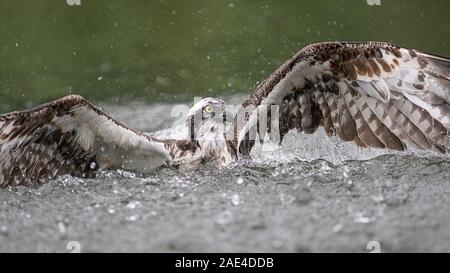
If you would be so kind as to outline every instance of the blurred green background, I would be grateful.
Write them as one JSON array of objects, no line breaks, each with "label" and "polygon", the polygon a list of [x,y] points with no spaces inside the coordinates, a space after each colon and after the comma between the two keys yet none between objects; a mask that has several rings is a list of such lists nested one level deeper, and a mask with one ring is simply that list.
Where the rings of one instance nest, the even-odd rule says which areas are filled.
[{"label": "blurred green background", "polygon": [[450,56],[450,0],[381,0],[381,6],[369,6],[366,0],[306,0],[302,1],[196,0],[122,0],[81,0],[81,6],[70,6],[63,0],[36,0],[32,1],[0,0],[0,113],[20,107],[27,107],[71,93],[78,93],[93,101],[112,101],[124,103],[128,100],[145,100],[149,102],[192,100],[192,96],[218,95],[247,92],[285,60],[302,47],[313,42],[336,40],[377,40],[388,41],[442,55]]}]

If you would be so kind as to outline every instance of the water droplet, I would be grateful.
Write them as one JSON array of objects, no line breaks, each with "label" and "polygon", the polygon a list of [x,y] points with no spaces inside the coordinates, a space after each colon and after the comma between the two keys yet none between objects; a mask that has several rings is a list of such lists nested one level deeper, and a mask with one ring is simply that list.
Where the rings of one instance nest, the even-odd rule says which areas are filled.
[{"label": "water droplet", "polygon": [[343,175],[345,179],[348,179],[349,177],[349,170],[348,166],[345,166],[343,169]]},{"label": "water droplet", "polygon": [[355,216],[354,221],[355,223],[359,223],[366,224],[371,222],[371,218],[369,217],[364,216],[362,213],[356,213]]},{"label": "water droplet", "polygon": [[240,203],[240,198],[238,194],[233,194],[231,198],[231,201],[234,206],[238,206]]},{"label": "water droplet", "polygon": [[240,185],[244,183],[244,179],[241,177],[239,177],[236,181],[237,184]]},{"label": "water droplet", "polygon": [[336,224],[332,229],[332,232],[335,233],[337,233],[341,231],[343,227],[344,226],[340,223]]},{"label": "water droplet", "polygon": [[129,209],[134,209],[140,206],[142,204],[138,201],[132,201],[128,203],[126,207]]},{"label": "water droplet", "polygon": [[97,167],[97,163],[95,162],[91,162],[90,164],[90,168],[91,170],[95,170]]},{"label": "water droplet", "polygon": [[138,217],[138,215],[131,215],[127,217],[126,220],[132,222],[137,221]]},{"label": "water droplet", "polygon": [[98,78],[97,78],[99,81],[103,79],[103,76],[98,76]]},{"label": "water droplet", "polygon": [[59,232],[63,234],[66,233],[66,227],[64,223],[60,222],[59,221],[58,226]]},{"label": "water droplet", "polygon": [[8,230],[6,226],[2,225],[1,227],[0,225],[0,232],[6,234]]},{"label": "water droplet", "polygon": [[377,194],[379,195],[372,195],[371,198],[375,203],[380,203],[384,201],[384,196],[381,194]]}]

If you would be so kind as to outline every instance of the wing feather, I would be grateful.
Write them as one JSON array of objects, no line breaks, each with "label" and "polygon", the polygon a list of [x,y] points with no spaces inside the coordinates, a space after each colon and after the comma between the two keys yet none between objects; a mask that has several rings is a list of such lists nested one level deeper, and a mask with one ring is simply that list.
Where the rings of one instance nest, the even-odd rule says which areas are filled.
[{"label": "wing feather", "polygon": [[[86,176],[96,169],[119,168],[135,169],[144,171],[161,165],[171,158],[165,147],[164,142],[135,131],[115,120],[88,102],[83,97],[72,95],[52,102],[27,111],[10,113],[0,117],[0,186],[13,185],[33,185],[58,175],[67,174]],[[146,161],[141,163],[141,159]]]},{"label": "wing feather", "polygon": [[356,124],[351,115],[343,97],[338,98],[339,124],[340,128],[344,128],[346,129],[341,131],[343,131],[346,137],[341,139],[344,141],[351,141],[355,140],[356,137],[357,139],[357,129]]},{"label": "wing feather", "polygon": [[404,147],[403,143],[384,125],[384,123],[379,120],[377,116],[369,106],[368,107],[367,101],[368,97],[364,95],[364,97],[359,94],[352,96],[355,103],[361,113],[363,118],[372,132],[375,137],[382,142],[384,147],[394,150],[398,150],[403,151]]},{"label": "wing feather", "polygon": [[[413,147],[416,149],[431,149],[431,147],[423,134],[399,111],[393,105],[385,104],[371,97],[366,98],[366,103],[370,108],[371,110],[384,125],[395,135],[404,142],[407,147]],[[411,128],[412,125],[415,128]]]},{"label": "wing feather", "polygon": [[420,107],[414,104],[407,99],[401,100],[392,100],[393,105],[415,125],[431,144],[431,149],[436,149],[441,152],[445,153],[448,148],[448,129],[444,127],[441,123],[436,120],[426,111]]},{"label": "wing feather", "polygon": [[333,124],[333,121],[331,117],[331,109],[327,102],[323,93],[321,92],[315,92],[314,94],[317,101],[322,112],[323,120],[324,118],[323,125],[325,131],[328,136],[333,136],[335,133],[335,128]]},{"label": "wing feather", "polygon": [[377,137],[372,131],[369,125],[368,125],[356,103],[353,99],[353,97],[349,91],[343,91],[342,97],[343,96],[347,107],[354,120],[357,127],[358,140],[360,140],[364,145],[366,147],[385,148],[385,146]]},{"label": "wing feather", "polygon": [[[344,42],[327,42],[307,46],[287,61],[261,84],[244,102],[240,112],[245,112],[251,122],[243,123],[235,122],[235,141],[239,148],[247,131],[255,122],[253,111],[262,105],[277,105],[289,96],[298,99],[295,103],[283,103],[280,115],[281,140],[288,129],[296,128],[301,131],[310,126],[308,133],[316,129],[309,125],[320,121],[329,136],[335,132],[344,141],[351,141],[361,146],[402,150],[410,148],[432,150],[445,153],[449,151],[450,113],[450,59],[382,42],[352,43]],[[310,112],[312,103],[318,104],[320,116],[313,116]],[[311,91],[313,85],[313,96],[307,96]]]}]

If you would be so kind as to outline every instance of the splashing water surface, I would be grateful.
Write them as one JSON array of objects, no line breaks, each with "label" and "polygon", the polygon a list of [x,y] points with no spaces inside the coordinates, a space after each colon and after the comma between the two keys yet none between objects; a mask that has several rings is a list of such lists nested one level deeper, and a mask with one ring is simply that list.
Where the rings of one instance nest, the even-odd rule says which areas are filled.
[{"label": "splashing water surface", "polygon": [[[184,251],[191,252],[214,251],[224,252],[259,251],[347,251],[366,252],[366,244],[371,241],[378,241],[382,252],[399,251],[450,251],[450,217],[448,211],[450,204],[450,162],[449,158],[423,153],[394,153],[381,150],[361,150],[350,144],[327,138],[321,129],[313,135],[290,133],[280,147],[268,144],[257,145],[250,158],[244,158],[229,168],[219,169],[209,166],[190,172],[183,172],[170,168],[158,170],[148,176],[121,170],[102,172],[94,179],[81,179],[68,176],[61,177],[37,188],[7,188],[0,191],[0,251],[68,252],[68,243],[78,242],[81,252],[140,251]],[[129,106],[102,105],[104,109],[133,127],[160,137],[183,137],[186,133],[183,118],[168,115],[173,105],[146,105],[137,103]]]}]

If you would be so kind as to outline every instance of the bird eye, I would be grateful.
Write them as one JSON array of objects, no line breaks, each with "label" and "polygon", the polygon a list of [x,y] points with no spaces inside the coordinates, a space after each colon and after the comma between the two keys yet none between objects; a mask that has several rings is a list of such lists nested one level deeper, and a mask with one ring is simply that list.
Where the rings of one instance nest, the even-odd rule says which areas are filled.
[{"label": "bird eye", "polygon": [[205,112],[209,113],[213,112],[213,108],[210,106],[206,106],[205,108]]}]

